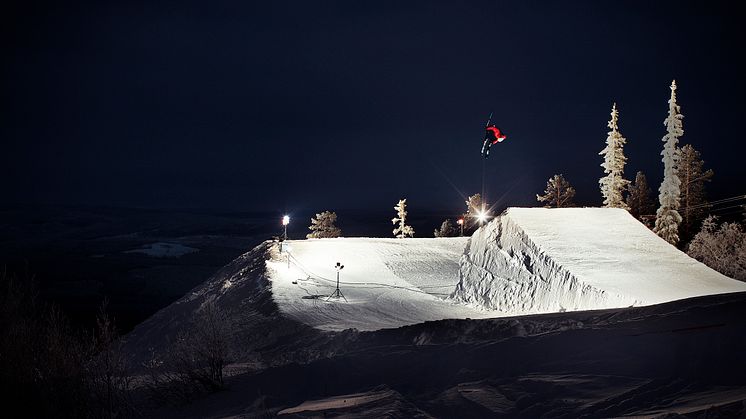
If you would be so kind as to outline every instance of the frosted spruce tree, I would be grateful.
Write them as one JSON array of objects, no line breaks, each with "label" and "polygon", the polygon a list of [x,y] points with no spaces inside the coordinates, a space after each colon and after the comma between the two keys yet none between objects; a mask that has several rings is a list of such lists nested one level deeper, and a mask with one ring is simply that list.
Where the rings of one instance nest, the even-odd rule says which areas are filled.
[{"label": "frosted spruce tree", "polygon": [[688,246],[687,253],[694,258],[725,275],[746,282],[746,233],[743,229],[743,225],[736,222],[726,222],[718,227],[716,217],[710,216],[703,221],[701,230],[696,234]]},{"label": "frosted spruce tree", "polygon": [[575,195],[575,190],[565,178],[562,174],[555,175],[548,180],[544,195],[537,195],[537,200],[540,202],[545,202],[547,207],[554,207],[558,208],[575,206],[572,200]]},{"label": "frosted spruce tree", "polygon": [[607,125],[612,130],[608,132],[606,143],[606,147],[598,154],[604,156],[604,161],[601,165],[607,175],[599,180],[601,192],[604,198],[603,203],[605,207],[614,208],[622,208],[629,209],[623,198],[623,192],[630,182],[623,178],[624,168],[627,158],[624,156],[623,149],[626,140],[621,134],[618,129],[618,112],[614,102],[611,113],[611,118]]},{"label": "frosted spruce tree", "polygon": [[652,215],[655,210],[655,206],[652,197],[652,192],[649,187],[647,182],[646,177],[642,171],[638,171],[636,175],[634,183],[630,184],[628,188],[628,194],[626,202],[629,209],[630,214],[643,222],[642,216]]},{"label": "frosted spruce tree", "polygon": [[307,238],[331,238],[340,237],[341,231],[335,224],[337,217],[336,212],[324,211],[311,218],[311,224],[309,228],[312,232],[307,235]]},{"label": "frosted spruce tree", "polygon": [[699,226],[706,215],[709,208],[706,196],[705,183],[711,180],[714,173],[712,170],[704,170],[704,162],[701,158],[699,152],[690,145],[686,144],[678,152],[677,174],[681,182],[681,207],[680,214],[682,218],[680,233],[683,242],[687,241],[695,234],[695,228]]},{"label": "frosted spruce tree", "polygon": [[414,233],[414,229],[410,226],[406,225],[406,218],[407,214],[406,207],[406,199],[401,199],[398,203],[394,208],[397,212],[398,217],[393,218],[392,223],[396,225],[398,223],[399,225],[392,231],[396,238],[400,238],[413,237]]},{"label": "frosted spruce tree", "polygon": [[682,118],[679,107],[676,102],[676,84],[674,79],[670,87],[671,93],[668,116],[664,122],[668,132],[663,138],[664,148],[661,153],[664,166],[664,178],[659,190],[659,207],[657,211],[654,232],[672,245],[676,245],[679,241],[678,229],[682,219],[678,211],[680,204],[680,180],[677,173],[678,154],[677,149],[678,138],[683,135]]}]

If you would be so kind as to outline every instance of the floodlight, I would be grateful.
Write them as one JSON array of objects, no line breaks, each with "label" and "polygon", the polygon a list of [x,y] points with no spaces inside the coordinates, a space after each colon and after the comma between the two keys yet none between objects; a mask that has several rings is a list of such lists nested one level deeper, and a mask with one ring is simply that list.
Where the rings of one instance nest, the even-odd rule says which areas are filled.
[{"label": "floodlight", "polygon": [[489,215],[487,211],[481,210],[477,212],[476,217],[480,223],[485,223],[487,220]]},{"label": "floodlight", "polygon": [[282,219],[282,224],[284,228],[284,232],[283,237],[284,235],[284,240],[287,240],[287,225],[288,225],[290,221],[290,217],[288,215],[284,215]]}]

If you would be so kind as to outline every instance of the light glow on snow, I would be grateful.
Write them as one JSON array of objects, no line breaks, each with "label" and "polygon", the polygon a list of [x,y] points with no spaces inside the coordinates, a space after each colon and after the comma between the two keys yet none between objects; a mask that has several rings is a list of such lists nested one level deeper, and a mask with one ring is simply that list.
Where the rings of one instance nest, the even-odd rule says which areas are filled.
[{"label": "light glow on snow", "polygon": [[[498,312],[475,308],[449,299],[459,279],[459,260],[468,241],[467,237],[430,239],[412,238],[404,240],[391,238],[337,238],[290,241],[294,247],[288,270],[286,255],[274,251],[266,264],[274,300],[283,314],[298,321],[324,330],[340,330],[351,328],[362,330],[376,330],[448,318],[482,318],[500,316]],[[346,299],[327,299],[336,288],[337,262],[344,263],[344,274],[340,279],[340,289]]]}]

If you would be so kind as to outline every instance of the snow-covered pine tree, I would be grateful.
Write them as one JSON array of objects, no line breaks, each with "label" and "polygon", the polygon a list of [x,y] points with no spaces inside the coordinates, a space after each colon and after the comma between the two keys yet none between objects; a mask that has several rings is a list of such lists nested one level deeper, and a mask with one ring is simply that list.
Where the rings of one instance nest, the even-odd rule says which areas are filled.
[{"label": "snow-covered pine tree", "polygon": [[547,208],[552,207],[558,208],[575,206],[572,200],[575,194],[575,190],[565,178],[562,174],[558,174],[549,179],[543,196],[537,194],[537,200],[540,202],[545,202]]},{"label": "snow-covered pine tree", "polygon": [[618,129],[618,111],[614,102],[611,113],[611,118],[607,125],[612,130],[608,132],[606,143],[606,147],[598,154],[604,156],[604,161],[601,165],[607,175],[599,179],[600,188],[604,199],[603,203],[605,207],[616,208],[622,208],[629,209],[623,198],[623,192],[630,182],[623,178],[625,164],[627,159],[624,155],[623,148],[626,140],[621,134]]},{"label": "snow-covered pine tree", "polygon": [[394,208],[397,212],[398,217],[392,218],[392,223],[396,225],[398,222],[399,226],[394,229],[393,233],[395,237],[400,238],[413,237],[414,233],[414,229],[410,226],[406,225],[406,218],[407,214],[406,207],[406,199],[401,199],[398,203]]},{"label": "snow-covered pine tree", "polygon": [[324,211],[311,218],[311,224],[309,228],[312,232],[307,235],[307,238],[329,238],[340,237],[341,231],[335,224],[337,217],[336,212]]},{"label": "snow-covered pine tree", "polygon": [[457,235],[457,231],[450,219],[446,219],[441,225],[439,229],[434,229],[434,237],[452,237]]},{"label": "snow-covered pine tree", "polygon": [[741,224],[734,222],[725,222],[718,228],[717,223],[717,217],[709,216],[703,221],[701,230],[695,235],[688,247],[687,253],[694,258],[725,275],[746,282],[746,235]]},{"label": "snow-covered pine tree", "polygon": [[685,241],[692,237],[695,227],[699,225],[704,218],[709,208],[706,196],[705,187],[705,182],[709,182],[714,174],[712,170],[703,170],[704,162],[701,158],[699,152],[688,144],[679,149],[677,170],[678,176],[681,182],[681,208],[680,213],[682,217],[681,232],[681,237]]},{"label": "snow-covered pine tree", "polygon": [[626,202],[630,212],[633,216],[642,221],[642,216],[651,215],[654,213],[655,209],[654,203],[652,197],[652,192],[649,187],[647,182],[646,177],[642,171],[638,171],[636,175],[635,180],[628,188],[628,194]]},{"label": "snow-covered pine tree", "polygon": [[678,228],[682,218],[678,211],[680,204],[680,186],[681,182],[677,174],[678,153],[677,148],[678,138],[683,135],[682,118],[679,107],[676,102],[676,84],[674,79],[671,86],[671,96],[669,100],[669,112],[664,124],[667,129],[667,133],[662,139],[665,147],[661,153],[664,166],[664,178],[659,190],[659,201],[660,205],[657,211],[654,232],[665,240],[674,245],[679,242]]}]

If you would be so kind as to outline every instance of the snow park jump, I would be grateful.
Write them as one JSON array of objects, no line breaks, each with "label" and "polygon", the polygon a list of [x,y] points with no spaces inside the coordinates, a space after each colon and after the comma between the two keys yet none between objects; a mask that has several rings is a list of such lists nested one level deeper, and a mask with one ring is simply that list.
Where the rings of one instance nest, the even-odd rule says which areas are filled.
[{"label": "snow park jump", "polygon": [[[746,291],[746,284],[721,275],[668,244],[623,210],[602,208],[510,208],[471,237],[416,239],[350,238],[290,240],[290,261],[276,249],[246,254],[182,300],[193,302],[213,300],[227,306],[259,293],[272,300],[284,317],[318,329],[336,331],[352,328],[359,330],[376,330],[450,318],[482,318],[647,305],[705,295]],[[339,285],[348,300],[326,301],[335,288],[335,265],[339,260],[345,264],[345,271]],[[264,277],[267,287],[256,288]],[[150,321],[142,325],[143,332],[151,326]],[[263,268],[246,269],[259,263]],[[179,303],[165,310],[178,308]]]}]

